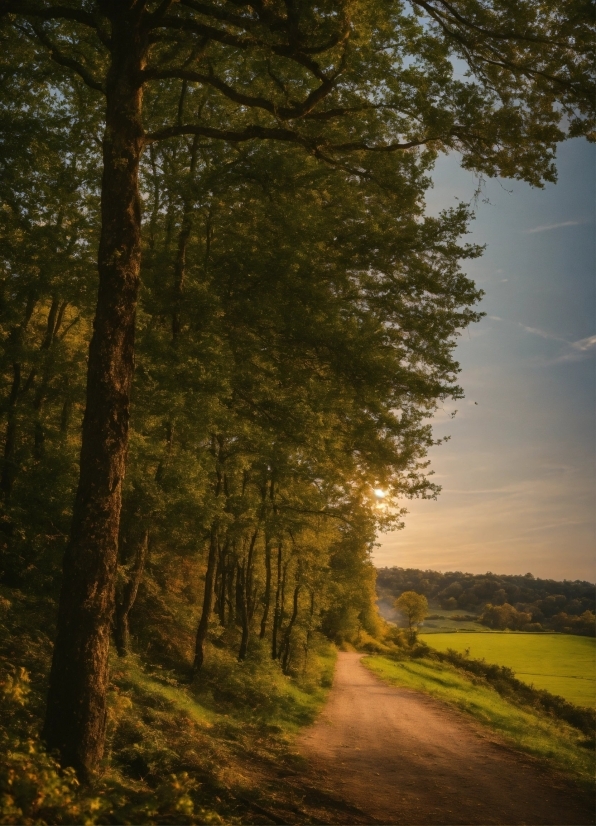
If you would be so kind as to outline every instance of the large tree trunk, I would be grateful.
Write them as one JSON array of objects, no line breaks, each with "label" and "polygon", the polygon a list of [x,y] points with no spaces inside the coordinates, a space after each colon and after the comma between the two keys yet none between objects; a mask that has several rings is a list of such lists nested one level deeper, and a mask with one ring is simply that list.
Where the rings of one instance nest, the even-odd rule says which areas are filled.
[{"label": "large tree trunk", "polygon": [[147,46],[138,21],[144,4],[128,1],[107,6],[112,19],[111,62],[107,77],[107,110],[103,143],[102,224],[98,258],[99,280],[98,301],[89,353],[86,407],[83,424],[79,485],[74,507],[70,541],[65,555],[57,632],[43,735],[49,748],[58,750],[63,764],[73,766],[82,778],[89,777],[97,768],[104,751],[109,640],[113,615],[122,484],[127,454],[130,391],[132,382],[135,321],[141,254],[141,216],[138,186],[138,168],[143,145],[141,79]]}]

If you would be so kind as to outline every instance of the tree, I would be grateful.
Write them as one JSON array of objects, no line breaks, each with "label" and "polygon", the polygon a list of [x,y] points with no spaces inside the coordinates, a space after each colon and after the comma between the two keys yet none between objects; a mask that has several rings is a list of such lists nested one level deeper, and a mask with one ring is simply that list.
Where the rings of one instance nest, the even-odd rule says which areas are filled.
[{"label": "tree", "polygon": [[[114,605],[122,484],[125,476],[142,242],[139,175],[144,149],[159,141],[187,137],[236,145],[266,140],[288,144],[358,179],[382,179],[391,158],[406,154],[426,170],[438,151],[459,150],[467,167],[489,175],[503,174],[539,184],[554,177],[552,154],[556,142],[566,137],[559,124],[563,113],[568,117],[570,135],[584,134],[593,128],[593,96],[588,78],[592,56],[589,10],[573,1],[536,5],[533,0],[490,4],[465,0],[416,0],[411,7],[384,3],[255,3],[178,0],[0,0],[0,15],[18,68],[20,52],[36,43],[35,63],[43,72],[52,60],[64,74],[55,86],[88,87],[80,119],[93,120],[103,108],[101,227],[98,254],[99,291],[89,357],[79,479],[64,573],[45,729],[46,742],[84,777],[95,769],[103,752],[109,636]],[[471,75],[465,80],[455,80],[452,58],[467,60]]]},{"label": "tree", "polygon": [[407,618],[409,631],[410,643],[413,644],[416,639],[416,629],[419,623],[423,621],[428,612],[428,602],[425,596],[419,594],[413,591],[404,591],[394,602],[395,608],[403,615]]}]

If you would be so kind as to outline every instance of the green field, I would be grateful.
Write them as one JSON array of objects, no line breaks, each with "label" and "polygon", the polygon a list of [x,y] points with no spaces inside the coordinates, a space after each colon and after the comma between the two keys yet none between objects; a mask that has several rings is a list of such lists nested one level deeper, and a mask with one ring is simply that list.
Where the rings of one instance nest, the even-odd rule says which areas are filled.
[{"label": "green field", "polygon": [[380,656],[369,656],[362,661],[366,667],[391,684],[423,692],[452,705],[475,718],[478,722],[492,730],[513,746],[535,757],[549,762],[561,771],[571,773],[592,791],[594,780],[594,749],[585,747],[589,741],[577,730],[560,720],[556,720],[531,708],[522,708],[502,697],[491,687],[469,679],[465,674],[448,664],[424,659],[396,661]]},{"label": "green field", "polygon": [[424,642],[440,651],[446,651],[449,647],[462,654],[469,649],[469,657],[477,659],[483,659],[487,662],[506,666],[512,669],[520,680],[563,697],[576,705],[596,707],[596,639],[569,635],[518,633],[459,633],[436,633],[423,636]]}]

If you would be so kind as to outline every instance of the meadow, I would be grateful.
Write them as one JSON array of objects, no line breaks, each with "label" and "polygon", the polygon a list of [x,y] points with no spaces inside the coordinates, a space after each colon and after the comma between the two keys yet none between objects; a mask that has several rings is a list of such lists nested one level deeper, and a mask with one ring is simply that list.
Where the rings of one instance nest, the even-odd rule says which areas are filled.
[{"label": "meadow", "polygon": [[371,656],[364,659],[363,664],[388,683],[426,693],[471,715],[477,722],[491,730],[508,743],[518,749],[548,763],[557,769],[574,776],[589,789],[593,788],[594,766],[594,751],[589,740],[573,727],[529,707],[524,708],[499,695],[492,687],[463,673],[452,665],[424,659],[398,661],[381,656]]},{"label": "meadow", "polygon": [[422,638],[427,645],[440,651],[452,649],[460,653],[469,652],[469,657],[512,668],[519,680],[560,696],[579,706],[596,707],[596,639],[564,634],[539,634],[508,632],[467,633],[466,632],[425,634]]}]

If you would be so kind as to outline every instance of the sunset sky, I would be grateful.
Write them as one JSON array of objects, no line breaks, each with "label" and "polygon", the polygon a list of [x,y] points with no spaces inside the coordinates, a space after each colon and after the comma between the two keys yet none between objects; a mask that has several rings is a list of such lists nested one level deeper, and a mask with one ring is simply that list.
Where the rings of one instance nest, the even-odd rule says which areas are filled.
[{"label": "sunset sky", "polygon": [[[463,369],[459,379],[467,398],[445,407],[435,421],[436,436],[451,435],[451,440],[430,452],[436,480],[444,488],[437,501],[416,500],[405,503],[409,510],[404,530],[379,537],[382,546],[375,551],[375,564],[474,572],[527,573],[542,577],[596,580],[595,387],[596,321],[594,220],[595,214],[596,148],[577,139],[561,146],[558,155],[559,183],[538,190],[517,182],[488,181],[478,206],[470,240],[488,245],[483,259],[466,263],[466,270],[486,292],[481,308],[487,316],[462,337],[456,353]],[[476,187],[472,175],[458,169],[455,157],[441,162],[428,201],[431,212],[453,203],[456,196],[468,202]],[[455,420],[448,414],[457,409]]]}]

